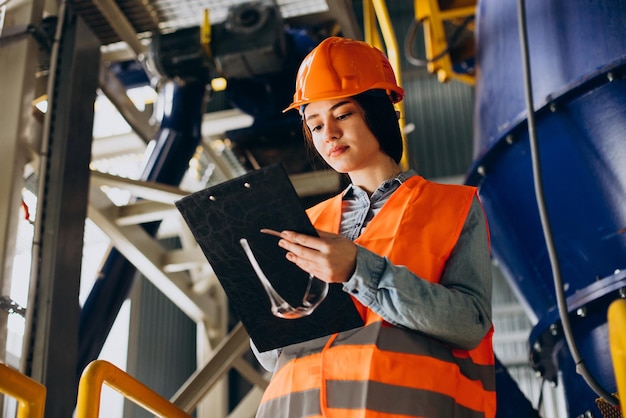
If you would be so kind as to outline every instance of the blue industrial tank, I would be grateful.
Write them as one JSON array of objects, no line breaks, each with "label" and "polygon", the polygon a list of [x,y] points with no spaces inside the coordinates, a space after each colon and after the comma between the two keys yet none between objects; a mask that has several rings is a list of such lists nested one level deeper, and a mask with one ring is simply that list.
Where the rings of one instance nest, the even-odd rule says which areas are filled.
[{"label": "blue industrial tank", "polygon": [[[589,371],[609,393],[617,392],[608,343],[606,313],[610,302],[626,294],[626,2],[619,0],[526,0],[526,15],[535,122],[546,207],[560,268],[574,340]],[[529,355],[533,366],[545,379],[563,386],[569,417],[597,415],[596,395],[578,373],[565,339],[558,310],[551,266],[535,197],[524,88],[524,76],[516,1],[480,0],[476,13],[477,71],[474,144],[475,161],[467,177],[467,183],[477,185],[489,220],[493,255],[534,325],[529,338]]]}]

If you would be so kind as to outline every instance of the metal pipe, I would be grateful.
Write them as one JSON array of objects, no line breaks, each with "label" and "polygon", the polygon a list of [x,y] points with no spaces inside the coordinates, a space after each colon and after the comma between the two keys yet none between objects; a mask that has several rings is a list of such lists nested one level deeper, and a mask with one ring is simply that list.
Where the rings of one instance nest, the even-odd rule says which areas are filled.
[{"label": "metal pipe", "polygon": [[18,411],[17,418],[43,418],[45,409],[46,389],[43,385],[4,364],[0,363],[0,392],[18,399]]},{"label": "metal pipe", "polygon": [[[373,6],[377,17],[386,48],[387,56],[394,70],[398,85],[402,85],[401,68],[401,64],[397,39],[393,30],[393,25],[384,0],[370,0]],[[404,151],[400,163],[401,168],[405,170],[409,168],[408,156],[409,152],[408,142],[404,132],[405,118],[404,105],[402,101],[395,105],[399,112],[399,123],[401,128],[403,147]]]},{"label": "metal pipe", "polygon": [[174,405],[154,391],[114,365],[104,360],[95,360],[87,366],[80,380],[76,413],[76,418],[95,418],[99,417],[102,386],[105,383],[128,399],[159,417],[176,418],[190,418],[191,416]]}]

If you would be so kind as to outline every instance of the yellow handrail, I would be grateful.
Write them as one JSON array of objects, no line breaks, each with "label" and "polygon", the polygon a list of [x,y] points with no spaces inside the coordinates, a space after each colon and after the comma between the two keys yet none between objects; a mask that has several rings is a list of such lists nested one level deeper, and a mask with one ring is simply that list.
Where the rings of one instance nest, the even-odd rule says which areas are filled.
[{"label": "yellow handrail", "polygon": [[0,392],[12,396],[18,400],[18,413],[17,418],[43,418],[44,414],[46,395],[46,387],[27,376],[0,362]]},{"label": "yellow handrail", "polygon": [[626,397],[626,299],[618,299],[611,303],[608,310],[608,329],[610,346],[620,403],[624,408]]},{"label": "yellow handrail", "polygon": [[101,360],[93,360],[84,370],[79,383],[78,397],[76,418],[95,418],[99,415],[102,384],[105,383],[138,405],[159,417],[176,418],[191,418],[191,416],[128,374],[107,361]]},{"label": "yellow handrail", "polygon": [[[463,73],[454,71],[452,61],[449,54],[444,52],[449,48],[444,27],[444,21],[451,21],[474,16],[476,8],[476,0],[471,0],[453,1],[449,9],[443,10],[440,8],[438,0],[414,0],[415,20],[422,23],[424,28],[424,36],[426,56],[429,61],[426,68],[429,72],[437,75],[439,81],[443,83],[453,79],[472,85],[475,85],[475,74]],[[435,57],[439,57],[434,62]]]},{"label": "yellow handrail", "polygon": [[[365,42],[366,42],[380,49],[380,40],[371,11],[375,12],[386,49],[386,54],[395,73],[397,83],[402,87],[402,79],[400,55],[398,51],[398,45],[386,4],[384,0],[363,0],[365,36]],[[408,142],[404,133],[405,119],[405,115],[403,101],[395,105],[400,114],[399,122],[401,127],[404,152],[399,166],[404,170],[409,168],[408,156],[409,154]]]}]

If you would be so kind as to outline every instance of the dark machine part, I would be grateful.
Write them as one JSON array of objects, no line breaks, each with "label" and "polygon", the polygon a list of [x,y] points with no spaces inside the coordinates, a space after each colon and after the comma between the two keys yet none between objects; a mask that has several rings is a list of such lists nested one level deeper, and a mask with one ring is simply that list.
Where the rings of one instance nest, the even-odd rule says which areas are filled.
[{"label": "dark machine part", "polygon": [[211,48],[218,74],[227,79],[238,78],[250,78],[265,74],[282,72],[287,51],[282,18],[277,7],[260,2],[251,2],[232,7],[229,11],[226,21],[212,26],[212,37]]},{"label": "dark machine part", "polygon": [[154,33],[151,48],[151,56],[155,68],[162,76],[172,79],[176,78],[189,79],[206,79],[219,76],[228,79],[247,79],[262,75],[282,72],[287,50],[282,18],[277,6],[259,2],[250,2],[231,7],[225,21],[211,26],[210,44],[207,51],[201,43],[201,26],[196,26],[180,29],[174,32],[165,34]]},{"label": "dark machine part", "polygon": [[160,75],[169,79],[198,80],[210,80],[211,73],[215,73],[214,65],[211,59],[204,51],[201,45],[201,30],[199,26],[184,28],[168,34],[161,34],[157,32],[153,34],[150,52],[150,58],[155,68]]}]

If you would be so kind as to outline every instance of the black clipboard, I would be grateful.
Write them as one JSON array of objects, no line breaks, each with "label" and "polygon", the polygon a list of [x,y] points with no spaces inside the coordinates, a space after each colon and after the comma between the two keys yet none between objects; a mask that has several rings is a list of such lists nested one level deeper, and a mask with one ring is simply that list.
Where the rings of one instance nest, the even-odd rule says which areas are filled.
[{"label": "black clipboard", "polygon": [[261,352],[362,326],[363,322],[350,296],[343,291],[340,284],[331,284],[326,298],[310,315],[296,319],[285,319],[274,316],[271,312],[271,303],[240,242],[241,237],[247,240],[260,266],[276,291],[293,306],[300,306],[309,281],[308,274],[286,259],[284,250],[277,245],[278,238],[261,232],[260,229],[291,230],[312,235],[317,235],[286,172],[281,164],[274,164],[192,194],[179,200],[175,204],[217,276],[231,303],[255,345]]}]

